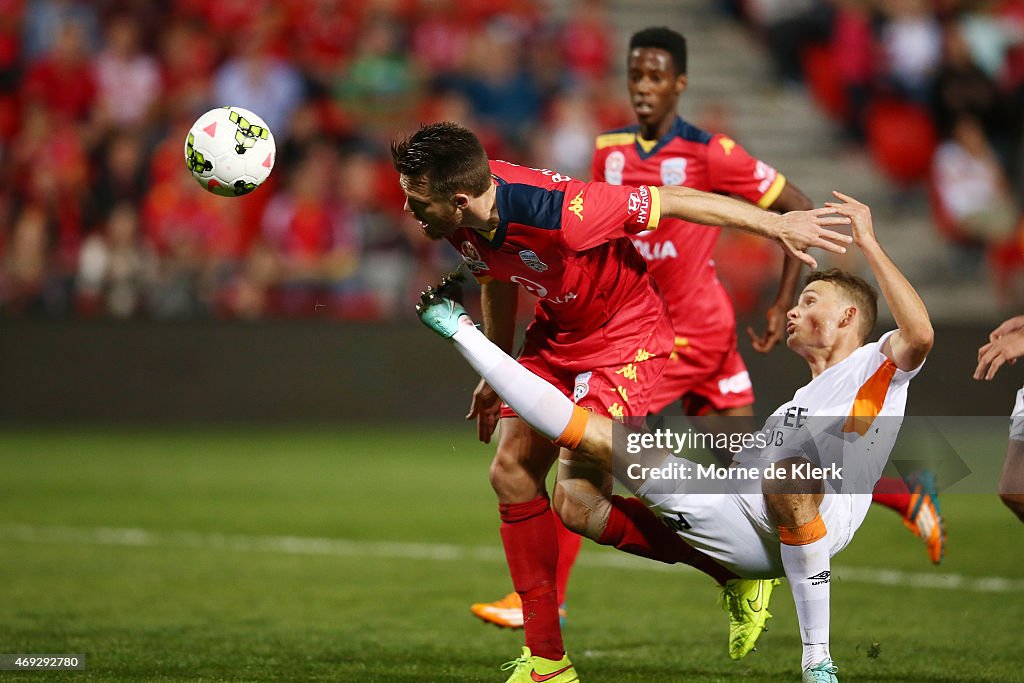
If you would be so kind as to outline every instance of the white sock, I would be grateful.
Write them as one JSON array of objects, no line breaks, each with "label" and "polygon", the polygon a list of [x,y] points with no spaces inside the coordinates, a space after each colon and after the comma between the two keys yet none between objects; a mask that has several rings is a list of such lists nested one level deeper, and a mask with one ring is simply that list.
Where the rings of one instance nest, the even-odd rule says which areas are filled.
[{"label": "white sock", "polygon": [[830,588],[830,562],[828,538],[827,534],[821,538],[806,545],[780,545],[781,557],[787,579],[790,585],[797,612],[803,647],[801,670],[805,670],[810,666],[830,657],[829,650]]},{"label": "white sock", "polygon": [[551,384],[527,370],[482,334],[467,317],[462,317],[458,329],[451,339],[455,347],[480,375],[523,420],[547,438],[554,440],[562,435],[573,414],[574,403]]}]

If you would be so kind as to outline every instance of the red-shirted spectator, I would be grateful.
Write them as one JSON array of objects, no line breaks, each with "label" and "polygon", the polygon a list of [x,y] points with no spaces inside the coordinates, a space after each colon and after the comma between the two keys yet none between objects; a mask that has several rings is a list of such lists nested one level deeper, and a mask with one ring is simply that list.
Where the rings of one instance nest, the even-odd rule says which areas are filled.
[{"label": "red-shirted spectator", "polygon": [[31,66],[21,88],[22,97],[25,102],[41,104],[59,116],[75,121],[85,121],[90,115],[96,100],[97,89],[94,74],[85,43],[83,28],[73,23],[64,23],[59,30],[60,35],[52,50]]}]

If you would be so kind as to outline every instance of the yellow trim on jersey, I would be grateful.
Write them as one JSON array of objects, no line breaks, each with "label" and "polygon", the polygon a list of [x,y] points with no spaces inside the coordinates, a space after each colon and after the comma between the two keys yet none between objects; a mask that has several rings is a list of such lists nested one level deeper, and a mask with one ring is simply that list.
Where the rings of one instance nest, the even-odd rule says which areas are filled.
[{"label": "yellow trim on jersey", "polygon": [[777,173],[775,180],[766,192],[756,204],[763,209],[769,208],[777,199],[781,193],[787,181],[783,174]]},{"label": "yellow trim on jersey", "polygon": [[636,137],[636,141],[641,147],[645,153],[648,153],[658,144],[659,140],[647,140],[637,135]]},{"label": "yellow trim on jersey", "polygon": [[493,241],[495,235],[497,231],[497,226],[489,231],[484,229],[478,228],[471,228],[483,236],[489,241]]},{"label": "yellow trim on jersey", "polygon": [[622,132],[618,133],[611,133],[599,135],[594,142],[597,150],[603,149],[607,147],[632,144],[637,138],[635,133]]},{"label": "yellow trim on jersey", "polygon": [[651,193],[651,207],[650,216],[646,230],[656,230],[659,224],[661,216],[660,197],[660,193],[657,187],[653,186],[648,186]]}]

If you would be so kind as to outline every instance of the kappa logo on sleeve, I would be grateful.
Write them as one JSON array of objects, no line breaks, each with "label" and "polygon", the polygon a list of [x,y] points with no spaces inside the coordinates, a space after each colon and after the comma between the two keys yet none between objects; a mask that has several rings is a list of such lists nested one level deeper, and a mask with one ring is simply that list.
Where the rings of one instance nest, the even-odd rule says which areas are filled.
[{"label": "kappa logo on sleeve", "polygon": [[584,207],[583,190],[579,190],[581,191],[572,199],[568,208],[568,211],[575,214],[581,222],[583,219],[583,209]]}]

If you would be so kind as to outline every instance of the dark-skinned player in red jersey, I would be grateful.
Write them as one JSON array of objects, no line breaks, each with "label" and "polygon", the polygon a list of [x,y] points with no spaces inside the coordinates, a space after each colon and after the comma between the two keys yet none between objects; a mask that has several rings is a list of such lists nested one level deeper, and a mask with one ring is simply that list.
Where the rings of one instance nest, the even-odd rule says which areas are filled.
[{"label": "dark-skinned player in red jersey", "polygon": [[[629,236],[657,228],[664,216],[743,230],[776,240],[790,253],[811,265],[810,246],[841,253],[852,239],[828,228],[850,222],[826,209],[775,214],[729,198],[681,187],[625,186],[582,182],[552,171],[489,160],[474,133],[450,122],[425,126],[409,137],[392,143],[392,160],[407,200],[405,208],[417,217],[427,238],[450,241],[482,285],[484,333],[506,352],[512,348],[517,290],[519,285],[538,298],[534,322],[528,327],[519,362],[554,385],[583,408],[618,420],[647,415],[652,390],[672,350],[673,332],[666,308]],[[521,600],[526,643],[521,656],[508,664],[508,683],[570,683],[579,679],[564,649],[559,620],[556,577],[559,554],[555,514],[564,519],[580,519],[591,502],[573,493],[596,488],[610,496],[611,477],[595,468],[574,463],[574,453],[539,436],[521,419],[507,410],[501,421],[497,451],[489,475],[498,498],[502,539],[514,588]],[[722,585],[737,577],[685,543],[637,500],[615,497],[607,529],[598,542],[666,563],[685,563],[703,570]],[[479,437],[489,441],[498,417],[499,398],[484,382],[474,392],[472,415],[478,416]],[[554,500],[549,500],[544,479],[557,458],[559,465]]]},{"label": "dark-skinned player in red jersey", "polygon": [[[685,38],[669,28],[647,28],[631,36],[627,59],[628,91],[638,124],[604,133],[596,139],[591,179],[618,185],[658,184],[683,186],[740,197],[763,208],[780,212],[810,209],[813,203],[799,188],[770,165],[751,156],[730,137],[703,131],[676,115],[680,97],[687,87],[687,50]],[[705,416],[704,424],[721,415],[714,431],[751,431],[754,396],[746,366],[738,351],[734,308],[716,273],[713,255],[720,230],[682,220],[665,218],[657,231],[642,232],[632,238],[664,296],[674,325],[674,350],[663,374],[649,399],[650,413],[658,412],[679,400],[685,414]],[[928,473],[919,473],[910,481],[883,477],[874,500],[900,512],[908,529],[924,540],[933,563],[940,561],[945,541],[934,478]],[[747,329],[755,350],[767,354],[782,337],[800,274],[800,261],[787,257],[783,265],[778,294],[766,314],[767,326],[761,335]],[[749,652],[770,613],[740,615],[744,602],[728,601],[723,605],[733,612],[729,654],[737,659]],[[523,625],[518,596],[512,592],[497,602],[472,604],[471,611],[483,620],[513,629]],[[568,575],[575,557],[573,539],[560,536],[559,593],[563,602]],[[757,587],[769,598],[772,583]]]}]

